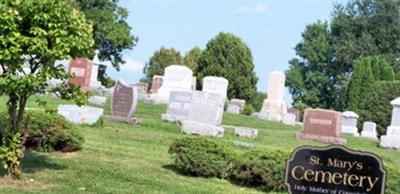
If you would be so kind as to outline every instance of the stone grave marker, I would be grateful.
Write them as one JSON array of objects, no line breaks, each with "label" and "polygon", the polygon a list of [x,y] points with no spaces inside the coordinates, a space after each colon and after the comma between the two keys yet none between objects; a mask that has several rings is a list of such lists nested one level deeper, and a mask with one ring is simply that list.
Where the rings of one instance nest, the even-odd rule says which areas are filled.
[{"label": "stone grave marker", "polygon": [[372,122],[364,122],[363,125],[363,129],[361,133],[361,137],[371,138],[374,139],[379,139],[377,138],[376,123]]},{"label": "stone grave marker", "polygon": [[359,136],[357,125],[357,123],[359,116],[354,112],[350,111],[346,111],[342,113],[342,126],[341,133],[345,134],[349,134],[355,136]]},{"label": "stone grave marker", "polygon": [[74,59],[70,61],[69,70],[70,73],[74,74],[74,77],[70,78],[69,82],[75,85],[80,87],[83,92],[86,92],[90,90],[90,86],[92,70],[92,63],[89,59],[85,58],[77,58],[79,59]]},{"label": "stone grave marker", "polygon": [[194,75],[192,78],[192,81],[191,90],[195,91],[196,89],[197,83],[197,79]]},{"label": "stone grave marker", "polygon": [[246,104],[246,100],[238,99],[231,99],[230,102],[230,104],[238,106],[240,109],[240,111],[244,111],[243,110]]},{"label": "stone grave marker", "polygon": [[[208,76],[203,78],[203,86],[202,91],[205,92],[210,93],[214,93],[219,94],[219,95],[221,99],[219,100],[220,104],[221,105],[217,106],[221,108],[220,112],[223,112],[226,99],[227,99],[227,94],[228,84],[229,84],[228,80],[222,77],[210,76]],[[222,113],[217,123],[217,125],[220,125],[222,122]]]},{"label": "stone grave marker", "polygon": [[245,127],[235,127],[234,134],[240,137],[244,137],[255,138],[258,136],[258,129],[256,129]]},{"label": "stone grave marker", "polygon": [[107,119],[118,122],[123,122],[134,125],[139,124],[140,120],[132,116],[136,108],[138,98],[137,93],[137,88],[134,86],[130,86],[126,84],[122,81],[118,80],[114,87],[114,89],[112,97],[112,101],[111,105],[112,115],[110,116],[104,117]]},{"label": "stone grave marker", "polygon": [[283,117],[287,112],[287,107],[285,102],[284,101],[285,76],[286,75],[282,72],[278,71],[274,71],[269,74],[268,83],[268,91],[267,95],[268,95],[267,99],[264,100],[262,108],[260,112],[267,112],[269,113],[268,120],[275,121],[282,121]]},{"label": "stone grave marker", "polygon": [[154,75],[152,79],[152,84],[151,88],[150,93],[153,94],[157,93],[159,88],[161,87],[163,83],[163,79],[164,77],[160,75]]},{"label": "stone grave marker", "polygon": [[380,141],[380,146],[386,148],[400,149],[400,97],[399,97],[390,102],[393,107],[390,127],[389,125],[387,129],[386,135],[382,135]]},{"label": "stone grave marker", "polygon": [[103,110],[102,108],[98,108],[87,106],[83,106],[79,107],[78,105],[59,105],[57,109],[57,113],[65,118],[72,123],[77,124],[87,124],[91,125],[96,123],[98,120],[103,114]]},{"label": "stone grave marker", "polygon": [[191,103],[193,95],[193,91],[171,91],[169,101],[167,108],[167,112],[166,114],[162,114],[161,119],[165,121],[175,122],[176,121],[181,121],[187,119],[189,116],[189,112],[191,107]]},{"label": "stone grave marker", "polygon": [[296,123],[296,115],[292,113],[288,113],[284,115],[282,122],[283,123],[287,125],[295,125]]},{"label": "stone grave marker", "polygon": [[289,108],[287,112],[290,113],[294,114],[296,117],[296,122],[300,121],[300,110],[296,109],[298,108],[292,107],[290,108]]},{"label": "stone grave marker", "polygon": [[309,140],[314,140],[326,143],[339,144],[345,144],[347,140],[340,138],[340,132],[342,120],[342,116],[340,112],[330,110],[320,109],[306,109],[305,112],[303,126],[303,130],[298,134],[298,138]]},{"label": "stone grave marker", "polygon": [[89,96],[88,102],[89,100],[89,104],[91,104],[99,106],[104,106],[104,105],[106,102],[107,98],[102,96],[91,96],[90,98]]},{"label": "stone grave marker", "polygon": [[235,114],[240,114],[241,111],[239,106],[238,106],[234,104],[230,104],[232,103],[228,104],[227,111],[227,112]]},{"label": "stone grave marker", "polygon": [[152,94],[151,98],[156,102],[158,103],[162,103],[167,104],[169,100],[170,92],[173,91],[192,91],[192,76],[193,72],[186,66],[182,65],[171,65],[167,67],[166,67],[164,71],[164,76],[162,85],[158,90],[156,94]]},{"label": "stone grave marker", "polygon": [[222,137],[224,133],[224,128],[219,126],[223,115],[223,108],[221,103],[222,97],[219,95],[221,94],[196,91],[194,91],[191,103],[191,108],[189,112],[189,116],[187,120],[182,120],[182,131],[187,134],[193,134],[209,136]]}]

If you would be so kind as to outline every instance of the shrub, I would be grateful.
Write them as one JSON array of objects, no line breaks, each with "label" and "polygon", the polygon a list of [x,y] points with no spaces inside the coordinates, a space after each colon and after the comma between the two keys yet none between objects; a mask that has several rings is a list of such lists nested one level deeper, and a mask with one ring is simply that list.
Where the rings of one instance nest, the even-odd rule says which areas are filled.
[{"label": "shrub", "polygon": [[187,174],[195,176],[212,177],[219,177],[224,178],[229,176],[234,164],[233,157],[233,153],[223,144],[218,142],[218,143],[209,139],[200,137],[195,138],[187,137],[188,138],[178,139],[172,144],[169,149],[169,153],[173,155],[175,159],[174,163],[178,169]]},{"label": "shrub", "polygon": [[286,162],[290,155],[291,154],[278,150],[254,150],[243,154],[236,164],[233,173],[233,179],[238,183],[242,185],[252,186],[257,187],[263,190],[268,191],[284,191],[286,188],[284,183],[285,171]]},{"label": "shrub", "polygon": [[251,115],[254,111],[254,109],[252,105],[246,105],[243,110],[242,113],[242,114],[247,115]]},{"label": "shrub", "polygon": [[[364,101],[361,107],[359,114],[360,116],[359,121],[359,125],[366,121],[374,121],[377,125],[377,130],[380,136],[381,135],[386,133],[386,127],[390,125],[392,106],[390,103],[395,98],[400,96],[400,81],[381,81],[375,83],[372,89],[372,91]],[[360,129],[363,127],[359,127]]]},{"label": "shrub", "polygon": [[[27,137],[25,143],[26,148],[36,150],[49,152],[54,151],[61,151],[66,152],[75,151],[81,149],[84,139],[82,135],[67,121],[61,116],[56,114],[49,114],[45,112],[39,111],[30,111],[25,114],[23,121],[21,122],[21,126]],[[3,124],[8,128],[8,116],[3,113],[0,116],[0,121],[5,121]]]}]

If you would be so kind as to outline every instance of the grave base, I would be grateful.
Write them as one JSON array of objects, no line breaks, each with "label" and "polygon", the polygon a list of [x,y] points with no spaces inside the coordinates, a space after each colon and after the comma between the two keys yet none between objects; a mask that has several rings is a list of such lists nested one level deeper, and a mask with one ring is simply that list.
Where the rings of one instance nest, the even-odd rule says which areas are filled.
[{"label": "grave base", "polygon": [[400,149],[400,136],[393,136],[383,135],[382,137],[381,135],[380,143],[380,147],[387,148],[396,149]]},{"label": "grave base", "polygon": [[101,117],[107,120],[115,122],[119,122],[126,123],[132,125],[136,125],[140,124],[141,121],[137,118],[133,117],[128,118],[128,117],[111,116],[110,116],[106,115],[108,116],[105,116]]},{"label": "grave base", "polygon": [[361,133],[361,137],[373,139],[377,139],[375,140],[379,139],[377,137],[377,133],[376,132],[372,132],[362,131]]},{"label": "grave base", "polygon": [[344,134],[356,136],[360,136],[359,135],[357,127],[343,126],[341,130],[341,133]]},{"label": "grave base", "polygon": [[234,131],[234,134],[240,137],[256,138],[258,135],[258,130],[256,129],[244,127],[236,127]]},{"label": "grave base", "polygon": [[303,139],[305,140],[309,140],[318,141],[323,143],[327,143],[339,145],[343,145],[346,144],[346,139],[340,138],[338,137],[322,136],[307,134],[301,132],[297,134],[297,138]]},{"label": "grave base", "polygon": [[173,122],[177,122],[185,120],[189,117],[187,116],[172,115],[170,114],[163,114],[161,115],[161,119],[162,121]]},{"label": "grave base", "polygon": [[218,126],[207,124],[197,122],[188,120],[184,120],[186,121],[182,121],[182,125],[181,130],[183,133],[204,136],[223,137],[224,133],[224,128]]}]

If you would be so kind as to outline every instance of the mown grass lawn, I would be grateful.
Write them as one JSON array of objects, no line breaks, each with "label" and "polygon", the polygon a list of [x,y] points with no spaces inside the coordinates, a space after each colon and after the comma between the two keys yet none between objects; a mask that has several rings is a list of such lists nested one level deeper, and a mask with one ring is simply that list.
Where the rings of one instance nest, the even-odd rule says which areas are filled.
[{"label": "mown grass lawn", "polygon": [[[0,178],[0,193],[263,193],[255,189],[238,186],[227,181],[215,178],[200,178],[181,175],[173,166],[173,159],[168,153],[168,147],[175,139],[186,135],[180,133],[180,127],[176,124],[162,122],[159,117],[165,110],[165,106],[139,103],[135,115],[142,120],[142,124],[138,126],[133,126],[105,121],[103,127],[95,126],[77,126],[82,132],[86,141],[82,150],[74,153],[49,153],[27,152],[23,164],[24,173],[22,181],[7,181]],[[225,136],[219,140],[233,144],[234,141],[241,141],[251,143],[260,148],[264,147],[285,149],[291,151],[299,145],[323,145],[314,142],[299,140],[294,136],[300,131],[300,127],[287,126],[279,123],[268,122],[247,116],[230,114],[226,113],[224,117],[224,124],[226,128]],[[385,165],[391,165],[400,171],[400,152],[392,150],[379,149],[377,141],[351,137],[347,137],[348,142],[347,146],[353,149],[374,152],[384,160]],[[233,135],[232,125],[259,128],[259,137],[255,139],[247,139],[239,138]],[[49,105],[56,107],[60,103],[69,103],[64,101],[50,97],[41,97],[50,99]],[[6,98],[0,98],[0,110],[5,108]],[[30,102],[28,106],[36,109],[35,103]],[[105,105],[105,112],[110,113],[109,105]]]}]

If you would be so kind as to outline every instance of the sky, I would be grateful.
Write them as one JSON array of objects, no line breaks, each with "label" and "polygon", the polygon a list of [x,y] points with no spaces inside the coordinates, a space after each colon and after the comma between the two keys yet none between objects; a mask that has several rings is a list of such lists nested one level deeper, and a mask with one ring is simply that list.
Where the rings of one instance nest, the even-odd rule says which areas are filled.
[{"label": "sky", "polygon": [[[131,50],[124,51],[123,56],[126,63],[119,72],[109,67],[107,73],[115,79],[121,79],[128,83],[137,83],[143,76],[143,67],[155,51],[162,47],[178,49],[183,55],[195,46],[204,49],[208,41],[222,31],[232,33],[241,38],[251,50],[256,74],[259,79],[257,86],[258,91],[266,92],[268,86],[267,79],[269,73],[276,70],[281,71],[287,70],[289,66],[288,61],[295,56],[294,46],[301,41],[301,34],[304,30],[306,25],[313,23],[319,20],[325,20],[330,19],[334,3],[342,3],[346,0],[247,0],[222,0],[218,1],[206,0],[202,1],[198,0],[119,0],[120,6],[127,8],[129,12],[128,22],[132,29],[132,33],[139,38],[137,45]],[[291,97],[287,89],[285,95],[285,102],[290,103]]]}]

